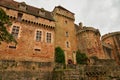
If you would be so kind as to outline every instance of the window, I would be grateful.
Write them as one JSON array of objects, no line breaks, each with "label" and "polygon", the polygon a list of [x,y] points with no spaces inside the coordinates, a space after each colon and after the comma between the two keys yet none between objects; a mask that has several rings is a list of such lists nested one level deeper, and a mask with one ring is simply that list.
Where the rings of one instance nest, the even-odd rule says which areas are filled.
[{"label": "window", "polygon": [[43,10],[39,10],[38,14],[39,12],[39,15],[45,16],[45,12]]},{"label": "window", "polygon": [[10,45],[9,48],[17,49],[16,48],[16,46],[12,45]]},{"label": "window", "polygon": [[70,46],[69,42],[67,40],[66,45],[66,47],[69,48]]},{"label": "window", "polygon": [[67,31],[65,35],[66,35],[67,38],[69,35],[69,33]]},{"label": "window", "polygon": [[67,21],[64,22],[67,24]]},{"label": "window", "polygon": [[46,39],[47,41],[47,43],[51,43],[51,33],[47,33]]},{"label": "window", "polygon": [[36,51],[42,51],[39,49],[33,49]]},{"label": "window", "polygon": [[26,3],[25,2],[21,2],[18,6],[20,10],[24,11],[23,10],[25,11],[27,8]]},{"label": "window", "polygon": [[17,39],[19,32],[19,27],[17,26],[13,26],[12,31],[12,33],[11,33],[15,39],[16,37]]},{"label": "window", "polygon": [[36,41],[41,41],[42,39],[42,31],[37,31],[36,34]]},{"label": "window", "polygon": [[17,16],[18,21],[21,21],[23,14],[22,13],[18,13],[18,18]]}]

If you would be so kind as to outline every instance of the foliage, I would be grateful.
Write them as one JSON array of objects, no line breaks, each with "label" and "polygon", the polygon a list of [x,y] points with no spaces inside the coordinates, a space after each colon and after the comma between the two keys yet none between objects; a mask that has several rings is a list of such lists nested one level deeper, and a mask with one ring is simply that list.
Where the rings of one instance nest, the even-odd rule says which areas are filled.
[{"label": "foliage", "polygon": [[65,61],[65,57],[64,52],[60,47],[56,47],[55,50],[55,62],[59,63],[63,63],[64,65]]},{"label": "foliage", "polygon": [[87,64],[87,60],[88,58],[85,53],[82,53],[78,50],[76,53],[76,60],[78,64]]},{"label": "foliage", "polygon": [[4,10],[0,8],[0,45],[2,41],[9,43],[9,42],[13,42],[18,43],[16,41],[11,34],[7,31],[6,27],[11,25],[11,23],[8,17],[4,11]]}]

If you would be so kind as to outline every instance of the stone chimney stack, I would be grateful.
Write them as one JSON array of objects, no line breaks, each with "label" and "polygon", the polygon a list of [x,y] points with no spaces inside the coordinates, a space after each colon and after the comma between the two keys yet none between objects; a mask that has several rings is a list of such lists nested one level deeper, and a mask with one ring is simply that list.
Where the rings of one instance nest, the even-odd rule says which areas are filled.
[{"label": "stone chimney stack", "polygon": [[81,21],[79,24],[80,27],[83,27],[83,23]]},{"label": "stone chimney stack", "polygon": [[79,24],[79,28],[82,29],[83,27],[83,23],[81,21]]}]

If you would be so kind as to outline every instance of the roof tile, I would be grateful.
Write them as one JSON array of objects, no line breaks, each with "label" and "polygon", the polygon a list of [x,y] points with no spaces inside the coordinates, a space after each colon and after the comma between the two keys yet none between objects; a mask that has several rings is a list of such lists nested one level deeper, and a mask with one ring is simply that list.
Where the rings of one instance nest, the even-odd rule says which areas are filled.
[{"label": "roof tile", "polygon": [[[21,2],[21,3],[13,1],[14,0],[0,0],[0,6],[1,6],[12,9],[19,11],[24,12],[28,14],[29,14],[40,17],[53,21],[54,21],[53,17],[51,12],[44,10],[45,11],[45,15],[44,16],[39,14],[39,10],[43,10],[42,9],[31,6],[26,4],[27,3]],[[20,4],[22,4],[26,5],[26,10],[23,10],[19,8]]]}]

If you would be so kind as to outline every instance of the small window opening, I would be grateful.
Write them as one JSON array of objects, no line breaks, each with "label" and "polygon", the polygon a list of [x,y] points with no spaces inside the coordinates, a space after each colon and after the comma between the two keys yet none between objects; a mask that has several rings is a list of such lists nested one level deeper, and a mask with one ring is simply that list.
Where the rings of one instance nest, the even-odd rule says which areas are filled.
[{"label": "small window opening", "polygon": [[66,42],[66,47],[69,48],[70,46],[69,42]]},{"label": "small window opening", "polygon": [[23,14],[22,13],[18,13],[18,15],[17,20],[19,21],[23,20],[22,19]]},{"label": "small window opening", "polygon": [[36,51],[42,51],[39,49],[33,49]]},{"label": "small window opening", "polygon": [[68,31],[67,33],[66,31],[66,37],[70,36],[69,35]]}]

